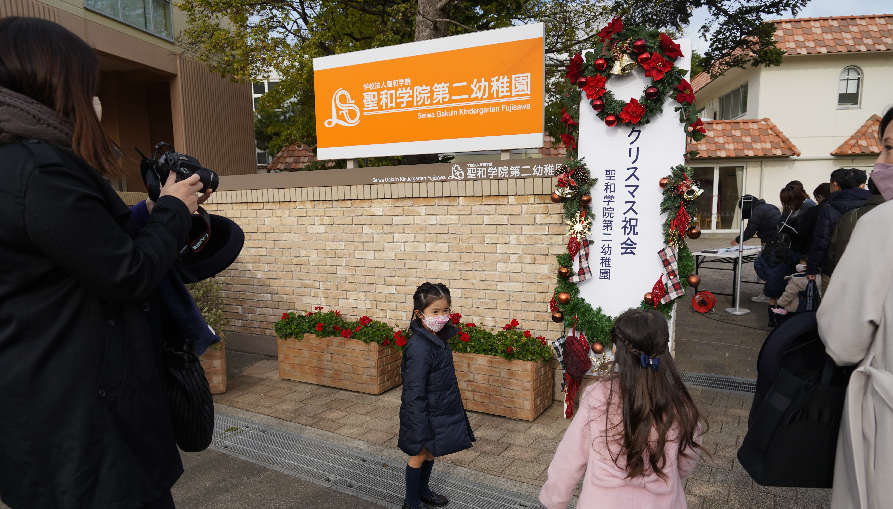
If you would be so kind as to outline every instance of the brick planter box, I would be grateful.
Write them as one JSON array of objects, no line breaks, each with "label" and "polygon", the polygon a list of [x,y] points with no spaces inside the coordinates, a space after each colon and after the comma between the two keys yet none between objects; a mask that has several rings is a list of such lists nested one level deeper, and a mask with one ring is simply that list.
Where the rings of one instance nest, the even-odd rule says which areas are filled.
[{"label": "brick planter box", "polygon": [[533,361],[507,360],[493,356],[462,353],[454,353],[454,364],[465,409],[522,420],[533,421],[553,403],[553,370],[548,361]]},{"label": "brick planter box", "polygon": [[199,359],[204,370],[212,394],[220,394],[226,392],[227,380],[226,360],[225,351],[225,342],[220,342],[219,344],[210,346]]},{"label": "brick planter box", "polygon": [[304,340],[288,339],[278,339],[278,362],[280,378],[355,391],[370,394],[380,394],[402,383],[400,370],[402,357],[393,346],[382,346],[376,343],[367,344],[359,340],[336,337],[317,338],[314,334],[305,334]]}]

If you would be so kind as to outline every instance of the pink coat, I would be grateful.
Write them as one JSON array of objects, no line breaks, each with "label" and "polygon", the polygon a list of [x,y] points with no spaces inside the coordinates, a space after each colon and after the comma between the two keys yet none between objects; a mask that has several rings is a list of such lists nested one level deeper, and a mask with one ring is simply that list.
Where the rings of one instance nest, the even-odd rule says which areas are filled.
[{"label": "pink coat", "polygon": [[[585,472],[581,493],[576,508],[581,509],[608,508],[612,509],[633,508],[638,509],[683,508],[687,507],[683,486],[684,479],[695,469],[698,457],[697,453],[686,451],[692,458],[679,457],[677,446],[668,440],[665,450],[666,462],[662,469],[668,477],[666,482],[649,470],[642,476],[629,480],[623,468],[626,464],[625,456],[619,457],[616,466],[611,456],[617,457],[621,446],[612,440],[610,454],[605,438],[606,423],[605,414],[611,383],[603,381],[595,384],[586,389],[580,400],[580,407],[558,448],[548,471],[548,480],[542,488],[539,499],[547,509],[562,509],[566,508],[580,479]],[[621,422],[619,391],[612,397],[611,425]],[[696,436],[696,440],[700,443],[701,436]]]}]

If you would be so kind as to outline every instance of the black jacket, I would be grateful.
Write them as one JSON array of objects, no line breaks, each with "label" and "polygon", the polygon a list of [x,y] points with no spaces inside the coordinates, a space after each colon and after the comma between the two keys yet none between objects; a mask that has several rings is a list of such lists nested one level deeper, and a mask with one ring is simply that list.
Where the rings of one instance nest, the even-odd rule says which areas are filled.
[{"label": "black jacket", "polygon": [[821,268],[828,266],[827,252],[833,230],[844,213],[860,208],[871,194],[868,190],[857,188],[834,192],[823,203],[828,202],[821,209],[817,218],[807,264],[807,274],[813,275],[821,273]]},{"label": "black jacket", "polygon": [[149,222],[138,234],[127,207],[96,170],[68,150],[28,141],[0,146],[0,370],[0,498],[12,508],[82,509],[87,508],[122,509],[143,507],[166,493],[183,472],[174,438],[161,369],[159,306],[155,287],[175,261],[191,222],[187,207],[175,197],[162,197],[156,204]]},{"label": "black jacket", "polygon": [[797,222],[798,235],[792,240],[791,247],[792,251],[799,254],[808,254],[812,245],[816,221],[820,212],[829,201],[826,199],[816,206],[811,207],[801,212]]},{"label": "black jacket", "polygon": [[759,278],[766,282],[765,291],[774,293],[777,292],[784,292],[787,285],[785,278],[793,274],[799,261],[799,257],[795,253],[790,253],[788,257],[780,262],[775,258],[777,257],[771,252],[767,258],[762,254],[756,258],[754,265],[755,270]]},{"label": "black jacket", "polygon": [[[412,334],[403,353],[402,367],[402,378],[403,384],[398,447],[409,456],[418,455],[423,447],[436,458],[470,448],[475,440],[465,412],[454,368],[452,351],[449,345],[415,321],[411,325]],[[451,332],[455,335],[455,328],[448,323]]]},{"label": "black jacket", "polygon": [[[744,242],[754,237],[755,235],[759,237],[762,243],[766,243],[776,235],[781,216],[779,209],[774,205],[767,203],[761,199],[754,202],[750,219],[748,219],[747,225],[744,231]],[[739,235],[735,240],[739,243],[743,243]]]}]

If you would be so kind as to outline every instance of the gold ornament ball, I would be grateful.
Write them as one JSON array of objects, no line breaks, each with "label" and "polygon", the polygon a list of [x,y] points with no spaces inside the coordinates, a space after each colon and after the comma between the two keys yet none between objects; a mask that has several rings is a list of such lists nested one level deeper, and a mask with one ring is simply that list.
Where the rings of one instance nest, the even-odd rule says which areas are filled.
[{"label": "gold ornament ball", "polygon": [[649,292],[644,295],[644,301],[649,305],[654,305],[654,301],[651,292]]},{"label": "gold ornament ball", "polygon": [[664,177],[659,180],[659,185],[661,189],[665,189],[669,184],[669,178],[665,177]]},{"label": "gold ornament ball", "polygon": [[602,354],[605,350],[605,348],[603,344],[598,342],[594,342],[591,346],[593,353],[597,354],[598,355]]},{"label": "gold ornament ball", "polygon": [[701,235],[701,229],[696,226],[692,226],[687,229],[686,235],[691,239],[698,239]]},{"label": "gold ornament ball", "polygon": [[563,278],[567,278],[570,277],[571,273],[571,269],[567,267],[560,267],[558,271],[558,275]]},{"label": "gold ornament ball", "polygon": [[563,199],[557,192],[552,192],[550,198],[553,203],[561,203]]},{"label": "gold ornament ball", "polygon": [[563,313],[559,312],[561,311],[557,311],[552,313],[552,318],[553,322],[560,323],[562,323],[564,319],[563,317]]},{"label": "gold ornament ball", "polygon": [[560,292],[557,296],[557,300],[559,304],[565,305],[569,303],[571,298],[570,294],[566,292]]},{"label": "gold ornament ball", "polygon": [[580,202],[583,206],[587,206],[591,204],[592,200],[592,198],[591,194],[585,194],[580,197]]},{"label": "gold ornament ball", "polygon": [[701,279],[698,275],[694,274],[692,274],[688,276],[687,281],[689,285],[690,286],[696,288],[700,285],[701,281]]}]

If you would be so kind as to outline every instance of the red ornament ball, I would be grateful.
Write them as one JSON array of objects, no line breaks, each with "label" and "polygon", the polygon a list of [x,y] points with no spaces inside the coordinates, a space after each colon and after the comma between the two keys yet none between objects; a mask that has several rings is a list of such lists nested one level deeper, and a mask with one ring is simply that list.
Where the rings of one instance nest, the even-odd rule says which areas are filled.
[{"label": "red ornament ball", "polygon": [[557,311],[552,313],[552,318],[553,322],[559,323],[563,322],[564,318],[563,317],[563,313],[559,311]]},{"label": "red ornament ball", "polygon": [[563,199],[557,192],[552,192],[550,198],[553,203],[561,203]]},{"label": "red ornament ball", "polygon": [[603,344],[598,342],[596,342],[591,345],[592,350],[596,355],[600,355],[604,352],[605,348]]},{"label": "red ornament ball", "polygon": [[665,189],[668,185],[669,183],[669,179],[666,177],[664,177],[659,180],[659,186],[661,189]]},{"label": "red ornament ball", "polygon": [[651,86],[651,87],[646,88],[645,93],[644,93],[646,98],[649,99],[654,99],[658,97],[659,93],[658,89],[655,87]]},{"label": "red ornament ball", "polygon": [[565,305],[569,303],[571,298],[570,294],[566,292],[560,292],[557,296],[557,300],[559,304]]},{"label": "red ornament ball", "polygon": [[649,292],[644,295],[644,301],[645,301],[647,305],[652,306],[654,305],[654,301],[651,292]]},{"label": "red ornament ball", "polygon": [[604,123],[609,127],[613,127],[617,125],[618,121],[616,116],[612,115],[608,115],[605,119]]},{"label": "red ornament ball", "polygon": [[634,52],[640,53],[644,52],[646,49],[646,41],[643,39],[638,39],[632,43],[632,48]]},{"label": "red ornament ball", "polygon": [[601,111],[604,107],[605,105],[604,100],[600,99],[596,99],[591,102],[592,108],[596,111]]},{"label": "red ornament ball", "polygon": [[647,52],[643,52],[637,57],[637,61],[639,64],[643,64],[649,60],[650,60],[651,56],[651,54]]},{"label": "red ornament ball", "polygon": [[579,77],[577,81],[577,86],[581,88],[586,86],[587,81],[586,77]]},{"label": "red ornament ball", "polygon": [[689,285],[690,286],[695,288],[696,290],[698,286],[699,286],[701,282],[701,278],[697,275],[696,274],[692,274],[688,276],[687,281]]},{"label": "red ornament ball", "polygon": [[603,58],[600,57],[595,60],[593,65],[596,69],[600,71],[605,70],[607,66],[607,61]]}]

